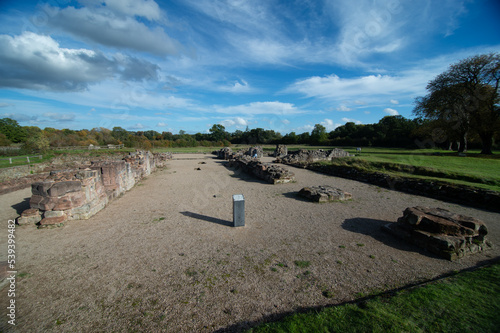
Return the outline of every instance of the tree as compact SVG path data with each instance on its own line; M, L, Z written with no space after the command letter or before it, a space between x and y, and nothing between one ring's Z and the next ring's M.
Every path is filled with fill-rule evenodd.
M313 129L310 136L311 144L319 145L323 145L327 143L328 139L328 135L324 126L320 124L316 124Z
M462 151L466 150L467 136L471 130L478 135L482 143L482 154L492 154L493 138L500 127L499 87L500 83L500 54L491 54L479 55L462 60L452 66L445 72L439 75L427 85L428 95L416 99L415 114L431 119L447 122L446 131L451 131L460 137Z
M223 125L219 124L214 124L210 130L209 130L211 134L211 140L215 142L221 141L225 139L226 137L226 133L225 128Z
M49 141L47 137L41 132L39 132L32 135L28 138L26 140L23 144L22 149L29 153L42 153L46 152L49 148Z
M2 118L4 119L0 119L0 133L3 133L7 138L9 140L15 143L19 143L24 141L26 138L26 132L23 127L20 126L17 121L9 118Z

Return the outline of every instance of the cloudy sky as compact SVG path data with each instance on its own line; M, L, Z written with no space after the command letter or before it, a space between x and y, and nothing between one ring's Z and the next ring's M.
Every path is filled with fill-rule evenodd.
M411 118L414 98L425 94L425 84L456 61L479 53L500 52L500 6L496 0L160 0L88 0L14 1L0 0L0 117L15 118L21 125L76 129L120 126L128 130L185 131L189 133L206 132L214 124L223 124L229 132L259 127L284 133L310 131L318 122L330 130L349 121L365 124L378 122L383 116L399 114Z

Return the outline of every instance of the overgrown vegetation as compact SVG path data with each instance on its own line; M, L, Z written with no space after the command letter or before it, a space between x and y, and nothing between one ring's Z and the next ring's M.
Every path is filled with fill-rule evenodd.
M465 272L422 287L401 291L392 295L381 295L365 301L291 315L278 322L263 324L247 332L383 332L497 332L500 324L500 263L490 267L482 268L472 272Z

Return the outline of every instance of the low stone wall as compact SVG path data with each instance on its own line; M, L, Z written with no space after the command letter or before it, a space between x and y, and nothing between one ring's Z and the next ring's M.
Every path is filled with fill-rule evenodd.
M91 157L89 152L84 152L80 154L62 154L54 158L49 162L37 163L0 169L0 195L30 187L33 182L42 181L48 177L51 171L77 169L85 168L90 166L92 161L114 161L122 159L126 153L122 152L118 152L111 154L107 153L103 154L98 157Z
M256 146L246 149L242 149L236 152L233 152L231 148L227 147L221 149L217 151L214 151L211 153L215 155L220 159L228 160L238 158L244 156L248 156L254 158L259 158L263 157L264 153L263 152L263 148L260 146Z
M333 158L342 157L348 157L355 156L341 149L335 148L331 150L308 150L302 149L298 151L288 153L287 155L282 157L278 157L276 160L277 163L291 164L300 163L313 163L319 161L328 161Z
M500 212L500 193L493 191L462 185L451 184L437 181L398 177L393 177L386 174L375 172L365 172L351 167L343 166L300 163L298 164L291 164L297 167L301 167L338 177L351 179L407 193L425 196L445 201L467 205L472 207L483 208L494 211Z
M264 180L269 183L274 184L286 183L295 181L295 175L287 169L279 166L268 163L263 163L258 160L246 155L245 155L232 159L228 162L230 167L236 167L247 173L251 174L259 178Z
M439 208L417 207L408 207L403 213L403 216L398 219L397 223L390 223L384 226L383 230L387 231L396 236L449 260L454 260L490 249L493 245L485 239L488 232L485 224L481 221L472 217L455 214L447 210Z
M150 152L138 151L130 154L122 160L92 162L90 167L84 169L56 171L51 172L48 178L43 181L32 183L32 196L30 202L30 208L21 214L17 221L20 225L38 223L40 227L58 225L67 220L87 219L101 210L112 200L132 188L137 182L153 172L159 167L164 167L171 156L170 154L154 154Z

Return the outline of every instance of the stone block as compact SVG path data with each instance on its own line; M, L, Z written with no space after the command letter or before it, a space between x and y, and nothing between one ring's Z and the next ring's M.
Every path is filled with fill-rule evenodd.
M46 218L63 217L63 216L65 217L66 216L64 212L62 211L45 211L43 215L45 219Z
M49 196L54 197L59 197L65 195L66 193L77 192L81 191L82 184L81 181L63 181L61 182L56 182L52 185L48 191Z
M407 241L449 260L455 260L471 254L477 253L491 248L492 244L485 239L488 232L485 224L481 221L472 217L456 214L444 209L423 207L418 206L408 208L403 212L403 216L398 219L397 223L390 223L384 226L383 229Z
M58 199L56 203L53 208L53 210L66 210L78 207L84 204L85 200L84 194L81 190L80 192L77 192L69 193L62 197Z
M29 209L24 210L21 214L22 217L39 216L40 216L40 210L31 208Z
M50 217L44 218L40 221L40 225L42 226L47 225L54 225L59 224L67 220L66 214L62 216L54 217Z
M32 184L32 194L35 195L44 196L48 196L48 191L53 184L55 182L36 182Z
M17 223L20 225L24 225L35 224L41 221L42 218L39 210L37 209L28 209L24 211L23 212L20 217L17 218Z
M57 198L43 197L45 196L36 195L32 195L31 199L30 200L30 207L35 209L39 209L43 211L52 210L56 204L57 202Z
M324 185L323 186L319 186L305 187L300 190L298 194L303 197L316 202L324 202L343 201L352 199L352 194L349 193L337 188L331 187L333 186Z

